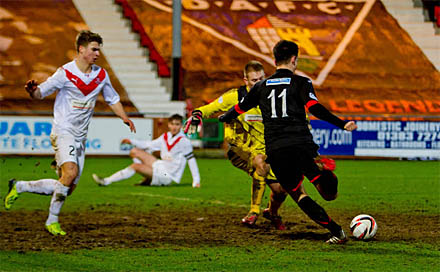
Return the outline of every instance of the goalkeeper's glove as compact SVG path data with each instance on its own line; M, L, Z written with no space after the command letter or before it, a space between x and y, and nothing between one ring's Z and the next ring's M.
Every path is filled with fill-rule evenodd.
M327 170L334 171L336 167L335 161L332 159L327 158L323 158L320 156L319 156L315 158L315 162L318 166L321 171L323 170Z
M201 111L199 110L195 110L191 112L193 113L192 114L190 118L189 117L185 124L184 133L188 133L189 135L197 133L199 133L201 129L203 123L202 119L203 115Z
M32 97L30 98L34 98L34 92L37 90L38 84L35 80L28 80L25 85L25 89L29 94Z

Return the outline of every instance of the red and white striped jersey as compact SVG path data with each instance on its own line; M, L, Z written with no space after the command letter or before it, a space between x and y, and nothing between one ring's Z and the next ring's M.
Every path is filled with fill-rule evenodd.
M82 73L77 66L75 60L64 65L60 68L50 77L46 81L39 85L40 90L43 97L48 96L58 90L54 106L54 118L52 131L57 134L64 134L73 135L77 140L81 140L87 137L88 128L94 109L97 98L101 91L107 104L112 105L120 101L120 97L111 84L108 74L104 69L96 65L92 65L92 71L88 74Z

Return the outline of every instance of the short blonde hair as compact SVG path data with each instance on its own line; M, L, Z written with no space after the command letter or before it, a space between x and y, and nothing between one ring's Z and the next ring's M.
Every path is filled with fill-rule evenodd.
M247 79L248 74L251 72L265 71L263 66L259 61L253 60L251 61L249 61L245 66L243 71L245 79L246 77Z

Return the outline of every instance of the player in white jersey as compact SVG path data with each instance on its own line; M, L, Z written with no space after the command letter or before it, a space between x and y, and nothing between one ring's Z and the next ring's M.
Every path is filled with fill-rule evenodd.
M58 90L54 106L54 116L51 139L60 176L59 180L51 179L45 179L30 181L17 181L13 179L9 181L9 192L5 199L5 207L8 211L20 194L24 192L52 195L46 227L49 232L54 235L63 235L67 234L61 229L58 218L61 208L67 196L71 194L79 180L83 169L85 156L85 144L89 125L98 95L102 93L106 102L115 114L122 119L125 124L129 126L131 131L135 133L135 127L133 123L127 116L120 101L119 95L112 86L107 72L102 68L94 64L100 55L100 51L102 44L102 39L98 34L88 31L81 31L76 38L77 55L74 60L64 65L43 83L39 85L34 80L30 80L25 84L25 89L33 99L43 99Z
M106 178L102 178L95 174L92 175L93 179L100 185L105 186L115 182L127 179L133 176L136 172L144 176L147 180L142 184L155 186L168 185L173 182L180 183L187 161L193 178L192 186L196 188L200 186L200 176L196 160L193 154L193 149L191 143L182 131L182 124L183 120L182 116L175 114L168 119L168 125L169 131L151 141L145 141L133 139L124 139L121 144L129 144L136 147L131 149L130 155L133 159L134 163ZM158 159L150 153L159 150L161 159Z

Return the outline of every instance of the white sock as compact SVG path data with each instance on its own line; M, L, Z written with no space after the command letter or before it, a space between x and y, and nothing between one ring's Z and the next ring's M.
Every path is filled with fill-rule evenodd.
M49 195L53 194L55 187L55 185L58 181L54 179L40 179L42 180L30 181L18 181L16 184L16 188L18 193L27 192L40 194Z
M69 187L65 186L58 181L57 180L55 187L52 197L49 210L49 215L46 222L46 225L49 225L55 222L58 222L58 216L66 198L69 190Z
M126 167L128 168L123 169L104 179L107 185L112 183L115 182L127 179L133 176L136 172L135 170L130 167Z

